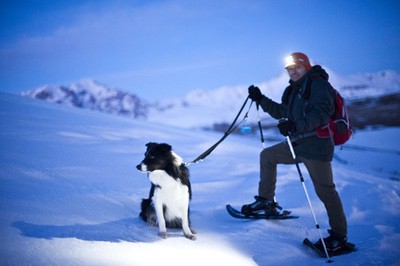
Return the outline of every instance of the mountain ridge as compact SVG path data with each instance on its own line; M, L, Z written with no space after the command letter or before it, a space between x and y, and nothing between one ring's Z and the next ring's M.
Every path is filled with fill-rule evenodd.
M93 79L84 79L67 86L44 85L38 88L23 92L21 95L50 102L124 116L137 119L145 119L149 121L187 128L215 128L229 122L247 97L247 85L227 86L208 91L202 90L193 90L181 98L165 99L153 102L141 98L135 94L108 86ZM359 116L369 116L364 107L373 108L377 114L372 121L372 125L380 124L378 117L384 117L384 124L396 125L400 124L399 118L392 115L398 113L399 99L396 95L400 94L400 73L390 70L382 71L375 73L365 73L342 77L332 71L327 70L330 75L330 82L345 98L352 114L352 109L356 110L357 117L354 121L356 126L364 127L370 125L369 119L363 117L359 120ZM279 76L255 85L259 86L263 93L272 99L279 102L283 89L287 86L288 78L286 72ZM397 111L387 113L387 108L379 105L387 103ZM268 116L262 118L268 125L274 121ZM249 123L255 123L256 116L252 115L249 119ZM380 97L386 97L385 100L379 101Z
M135 118L145 118L147 113L148 103L134 94L128 93L118 89L112 88L93 79L85 79L67 86L61 85L59 86L47 85L28 91L23 92L21 95L29 97L74 107L95 110L102 112L122 115Z

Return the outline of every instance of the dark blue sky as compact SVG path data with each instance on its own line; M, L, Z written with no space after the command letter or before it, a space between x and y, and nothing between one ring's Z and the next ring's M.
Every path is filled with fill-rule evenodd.
M210 90L223 86L233 86L257 83L276 77L282 73L284 56L294 51L306 52L313 62L324 65L341 76L364 72L375 72L389 69L400 71L400 1L395 0L357 1L292 0L270 1L253 0L157 1L30 1L0 0L0 91L16 93L46 84L66 85L84 78L94 78L111 86L130 91L150 100L168 97L183 96L189 91L196 89Z

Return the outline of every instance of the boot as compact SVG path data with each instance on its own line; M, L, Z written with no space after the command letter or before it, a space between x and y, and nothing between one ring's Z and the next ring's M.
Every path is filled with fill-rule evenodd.
M347 237L344 237L339 235L331 230L328 230L329 234L330 234L328 237L324 238L324 240L328 253L336 253L341 250L343 249L347 249ZM315 244L315 246L319 249L323 250L323 245L320 239Z
M278 214L277 208L281 209L276 202L269 200L259 196L255 196L255 202L245 205L242 206L241 211L244 214L249 215L260 212L265 212L266 215L274 215Z

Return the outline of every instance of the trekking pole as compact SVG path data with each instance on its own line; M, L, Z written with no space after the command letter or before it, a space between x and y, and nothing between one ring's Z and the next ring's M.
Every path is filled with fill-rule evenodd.
M300 180L302 184L308 203L311 210L312 215L314 219L316 227L320 237L327 259L327 263L333 262L330 258L327 250L325 242L322 236L319 223L317 221L316 216L313 209L309 195L305 185L303 176L300 169L293 146L290 139L289 135L285 137L287 138L287 140L292 156L295 161L296 167L299 174Z
M257 113L258 121L258 125L260 133L260 136L263 148L265 148L264 138L263 133L262 127L260 119L259 108L259 104L256 104Z

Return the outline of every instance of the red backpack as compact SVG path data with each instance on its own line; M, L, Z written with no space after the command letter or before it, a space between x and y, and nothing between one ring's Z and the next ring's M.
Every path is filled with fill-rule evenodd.
M334 102L335 108L334 114L330 117L327 125L321 127L316 129L316 135L321 138L326 138L331 137L335 145L341 145L347 142L351 136L353 131L352 132L352 127L348 111L343 98L338 91L331 86L334 92L334 96L335 98Z

